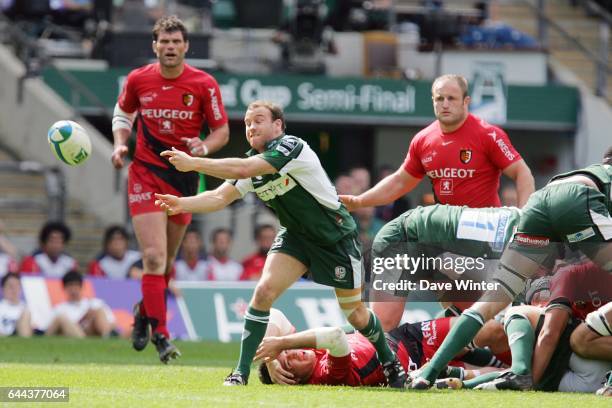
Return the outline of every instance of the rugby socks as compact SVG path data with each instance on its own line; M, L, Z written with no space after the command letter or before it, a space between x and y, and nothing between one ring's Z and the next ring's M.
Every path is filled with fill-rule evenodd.
M169 338L169 334L166 326L166 315L165 288L166 290L165 277L162 275L145 274L143 276L141 285L142 289L144 309L151 325L153 333L161 333L167 338Z
M378 358L381 364L384 364L395 360L395 353L390 348L387 342L379 320L375 314L369 309L370 317L369 321L366 327L362 329L357 330L372 343L376 349Z
M488 348L476 348L469 351L460 358L460 360L466 363L476 366L483 367L488 366L497 367L501 367L505 364L497 358Z
M249 307L244 318L244 326L242 335L240 355L238 365L234 371L239 373L248 379L250 372L250 368L257 349L265 334L269 319L270 311L262 311Z
M480 375L470 380L463 381L463 388L468 389L472 389L481 384L492 381L498 377L501 373L501 371L495 371Z
M430 384L434 383L438 375L457 354L471 341L484 324L484 319L479 313L470 309L466 309L451 328L443 342L430 361L425 367L420 377L426 379Z
M142 316L146 317L147 316L146 311L144 304L144 300L141 300L138 305L139 310L139 314Z
M522 316L516 315L511 315L505 327L512 356L511 372L520 375L526 375L531 373L532 356L535 342L535 335L529 320Z

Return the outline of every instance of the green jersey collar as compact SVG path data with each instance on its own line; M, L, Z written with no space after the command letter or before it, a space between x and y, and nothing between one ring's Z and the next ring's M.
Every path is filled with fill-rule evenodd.
M272 139L265 144L265 151L271 150L276 147L280 141L285 135L285 133L281 133L278 137ZM247 151L246 155L250 157L259 154L261 154L253 148L248 151Z

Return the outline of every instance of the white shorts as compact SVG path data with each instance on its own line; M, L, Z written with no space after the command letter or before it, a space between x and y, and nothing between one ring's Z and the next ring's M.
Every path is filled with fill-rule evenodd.
M605 381L607 372L612 369L612 362L585 359L572 352L569 363L569 368L561 379L558 390L564 392L579 392L592 393L599 389Z

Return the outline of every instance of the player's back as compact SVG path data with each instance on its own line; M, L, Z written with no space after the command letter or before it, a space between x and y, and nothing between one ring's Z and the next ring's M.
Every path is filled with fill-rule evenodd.
M514 207L486 208L472 208L437 204L432 206L418 207L407 213L403 221L407 236L407 240L437 247L458 254L472 256L474 252L479 252L483 255L498 257L509 240L512 234L514 226L518 224L520 217L520 210Z

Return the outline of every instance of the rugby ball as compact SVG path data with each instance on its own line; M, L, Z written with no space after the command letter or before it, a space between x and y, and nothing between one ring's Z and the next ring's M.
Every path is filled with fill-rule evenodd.
M49 144L52 151L59 160L71 166L79 165L86 161L91 154L92 149L90 138L84 128L74 121L66 120L62 120L53 124L49 129L47 135Z

